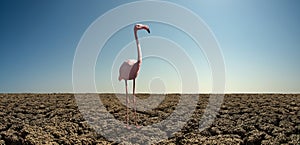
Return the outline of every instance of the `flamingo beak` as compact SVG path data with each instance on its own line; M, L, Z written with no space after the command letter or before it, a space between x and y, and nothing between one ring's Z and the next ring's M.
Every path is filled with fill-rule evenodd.
M150 33L150 29L148 28L146 29L148 33Z

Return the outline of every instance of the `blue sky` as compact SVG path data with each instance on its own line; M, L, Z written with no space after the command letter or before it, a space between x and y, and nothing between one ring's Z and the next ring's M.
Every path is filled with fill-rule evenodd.
M300 28L300 2L296 0L247 0L243 1L235 0L218 1L214 0L206 1L191 0L189 1L170 1L189 9L201 17L214 33L218 41L224 57L226 72L226 92L285 92L289 93L300 92ZM0 28L1 32L0 39L0 92L72 92L72 68L74 56L78 42L89 25L101 15L115 7L132 1L115 0L111 1L62 1L58 0L46 1L31 0L27 1L0 0L0 15L1 19ZM97 61L96 70L96 84L99 92L112 92L112 84L122 87L125 83L110 79L115 76L110 72L112 62L125 45L129 46L127 50L135 50L135 45L127 45L133 41L132 24L114 34L105 46ZM160 92L163 87L168 92L177 92L180 86L180 82L174 70L171 66L159 59L150 58L144 60L137 82L137 92ZM152 22L144 22L151 27L151 36L160 36L175 41L182 46L191 58L197 69L198 78L201 92L206 93L211 91L211 80L210 69L204 54L197 47L185 34L170 26ZM147 38L148 33L139 33L141 37ZM153 67L156 65L161 66L162 70L158 71ZM142 47L151 47L151 45L142 44ZM135 52L131 57L135 58ZM116 63L116 68L120 67ZM153 83L149 83L152 78Z

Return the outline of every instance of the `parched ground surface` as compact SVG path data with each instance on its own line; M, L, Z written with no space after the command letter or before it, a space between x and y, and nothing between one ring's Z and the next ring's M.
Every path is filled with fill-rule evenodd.
M209 99L210 95L193 95L200 98L196 106L188 106L196 109L181 130L180 130L167 139L161 140L157 144L260 144L300 144L300 95L296 94L229 94L224 96L224 101L216 117L211 126L199 132L199 126ZM83 117L84 115L79 111L74 94L0 94L0 144L117 144L117 142L107 140L101 133L97 133L94 129L88 122L99 122L99 120L95 120L97 114L95 110L87 111L88 117ZM138 123L143 126L155 124L167 119L174 111L179 102L180 94L169 94L154 110L142 111L138 111ZM113 118L125 123L126 107L112 94L100 94L101 101L106 109L113 115ZM126 144L135 141L135 143L144 143L143 140L125 140L121 143ZM145 99L150 95L144 94L136 95L141 99ZM88 105L98 104L93 101ZM128 113L133 117L133 110ZM130 119L130 124L134 123L133 119ZM183 97L189 97L192 95L183 95ZM156 132L148 132L153 134L154 137ZM169 126L169 130L172 130L172 126ZM135 130L134 126L131 130ZM143 131L143 127L139 128Z

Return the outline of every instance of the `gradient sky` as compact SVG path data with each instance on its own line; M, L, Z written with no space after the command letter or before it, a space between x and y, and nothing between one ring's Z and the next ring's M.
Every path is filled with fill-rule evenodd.
M226 0L222 1L212 0L192 0L188 1L171 1L191 10L204 20L216 36L224 56L226 72L226 93L243 92L270 92L299 93L300 89L300 8L300 1L296 0ZM77 44L85 31L92 22L109 10L115 7L133 1L115 0L106 2L95 0L91 1L57 0L46 1L30 0L26 1L2 0L0 4L0 15L1 19L0 28L0 92L72 92L72 66ZM96 84L99 92L112 92L112 83L122 88L125 83L111 79L111 65L117 54L127 45L129 50L136 50L135 45L128 45L134 40L131 24L114 34L105 46L98 58L96 69ZM181 45L190 56L197 69L198 78L200 85L200 93L209 93L211 89L211 80L210 69L204 54L193 42L186 34L170 26L153 22L144 22L151 26L151 36L158 36L170 39ZM137 82L137 92L160 92L163 88L167 92L179 92L180 82L173 68L162 60L153 58L144 60ZM147 33L140 33L140 37L147 37ZM151 47L150 43L142 45L142 47ZM159 70L154 66L157 65L164 69ZM131 56L136 58L136 51ZM150 79L155 81L149 84ZM165 81L163 86L161 80Z

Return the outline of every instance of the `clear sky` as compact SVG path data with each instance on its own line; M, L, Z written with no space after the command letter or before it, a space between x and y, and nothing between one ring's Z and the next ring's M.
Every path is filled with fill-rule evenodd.
M300 92L300 14L300 0L226 0L222 1L212 0L190 0L188 1L170 1L189 9L201 17L214 33L218 41L224 57L226 72L226 93L243 92L283 92L291 93ZM72 68L74 55L78 42L89 25L101 15L115 7L132 1L124 0L102 1L94 0L90 1L58 0L41 1L35 0L22 1L10 0L1 0L0 5L0 15L1 19L0 28L0 92L72 92ZM118 81L115 72L111 73L112 63L118 53L122 51L124 47L128 46L127 50L137 51L133 42L132 24L114 34L105 46L98 58L96 68L96 84L99 92L113 92L112 83L121 88L125 84ZM137 92L180 92L180 83L178 75L172 66L160 59L150 58L145 58L137 82ZM211 92L211 80L210 69L205 56L186 34L175 28L170 26L153 22L144 22L151 27L151 36L160 36L176 42L183 47L191 58L197 69L197 73L200 86L200 93ZM140 37L147 39L148 33L140 33ZM143 48L154 46L146 43L141 44ZM136 59L136 52L131 56ZM121 64L115 64L117 69ZM169 46L161 44L163 48ZM157 66L164 69L156 69ZM116 77L114 81L110 79Z

